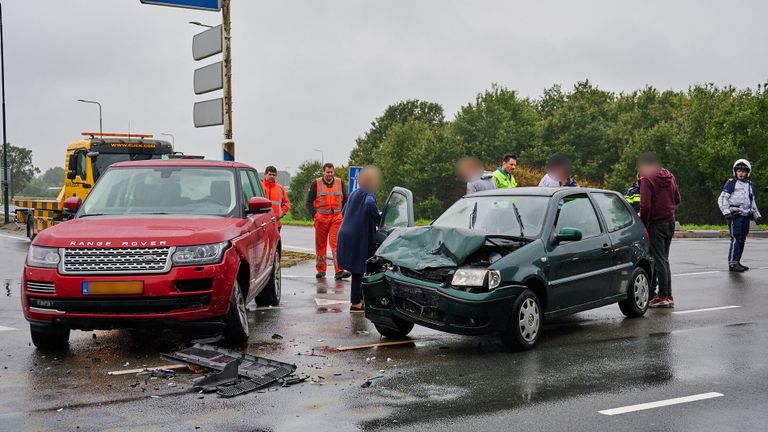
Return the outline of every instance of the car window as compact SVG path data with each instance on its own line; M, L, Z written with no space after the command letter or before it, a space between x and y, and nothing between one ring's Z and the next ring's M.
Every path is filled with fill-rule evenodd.
M257 173L254 171L249 170L248 169L247 174L251 182L254 186L254 191L256 195L256 196L263 197L265 196L262 186L261 182L258 177Z
M582 234L582 238L588 238L600 234L601 230L598 218L592 205L586 194L574 194L566 197L562 199L559 207L555 227L555 233L559 232L564 228L574 228L580 230Z
M399 193L392 193L385 206L381 227L388 228L408 227L407 198Z
M242 188L243 198L243 202L245 206L252 197L256 196L255 191L254 193L254 188L250 181L246 170L240 170L240 176Z
M613 232L631 225L634 219L621 198L613 194L603 193L594 193L593 196L598 207L603 215L609 232Z
M77 153L77 162L76 175L80 177L84 182L86 179L86 167L87 161L85 152L81 151Z

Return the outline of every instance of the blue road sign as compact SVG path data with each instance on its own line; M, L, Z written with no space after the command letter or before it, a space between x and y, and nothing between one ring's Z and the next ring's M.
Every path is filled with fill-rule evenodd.
M357 166L349 166L348 193L350 194L359 187L358 180L358 176L363 167Z
M148 4L166 6L196 9L215 11L221 11L221 0L140 0L141 3Z

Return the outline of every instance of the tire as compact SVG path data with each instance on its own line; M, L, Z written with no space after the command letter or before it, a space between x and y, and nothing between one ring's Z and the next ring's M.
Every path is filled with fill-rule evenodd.
M414 326L414 323L406 321L398 317L391 317L397 329L394 329L389 327L385 327L379 324L373 323L378 332L383 336L387 338L400 339L406 337L412 330Z
M535 293L531 290L527 289L516 298L512 307L512 313L507 329L501 333L502 341L511 349L517 351L527 350L533 348L539 339L542 329L543 315L539 300Z
M230 300L229 310L225 316L225 322L224 337L226 342L230 344L238 344L246 342L249 337L249 329L245 299L239 284L235 279Z
M649 304L650 284L650 280L646 271L638 266L633 272L628 286L627 293L628 298L619 302L619 308L625 316L633 318L642 316L646 313Z
M278 306L281 299L281 290L282 286L281 279L281 271L280 252L276 250L274 259L272 273L267 284L259 295L256 296L255 300L258 306Z
M32 213L28 213L26 219L26 233L27 237L30 241L34 240L35 236L36 236L34 232L35 222L34 215L33 217Z
M30 325L30 330L31 338L34 345L41 350L61 350L67 348L70 335L70 329L61 327L43 327Z

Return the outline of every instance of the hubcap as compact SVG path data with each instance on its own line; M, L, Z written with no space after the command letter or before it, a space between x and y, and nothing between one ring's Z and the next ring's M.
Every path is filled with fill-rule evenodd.
M275 297L279 303L281 297L281 268L280 255L281 254L277 253L275 258L274 269L274 277Z
M241 325L245 333L248 334L249 332L247 313L245 302L243 298L242 293L237 284L234 288L234 292L238 315Z
M540 325L540 315L539 308L535 301L531 298L527 298L520 307L519 318L519 327L521 336L528 342L532 342L536 337L538 333Z
M643 274L638 274L635 279L633 289L635 305L641 310L645 308L648 302L649 292L649 285L647 277Z

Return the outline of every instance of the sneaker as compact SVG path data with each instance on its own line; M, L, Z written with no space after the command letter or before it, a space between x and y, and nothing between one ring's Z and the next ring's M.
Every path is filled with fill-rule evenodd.
M655 299L650 302L649 307L652 308L663 308L668 307L669 304L667 298L656 297Z
M317 272L315 277L318 279L321 279L326 277L326 273L324 272Z
M738 265L740 266L746 271L750 269L749 267L744 265L739 262Z
M667 297L666 296L667 306L669 308L674 308L674 300L672 296L671 295Z
M334 277L335 277L336 280L340 280L345 279L351 277L351 273L349 271L343 270L342 271L336 272Z
M732 272L743 272L747 270L742 266L740 264L736 263L729 266L729 271Z

